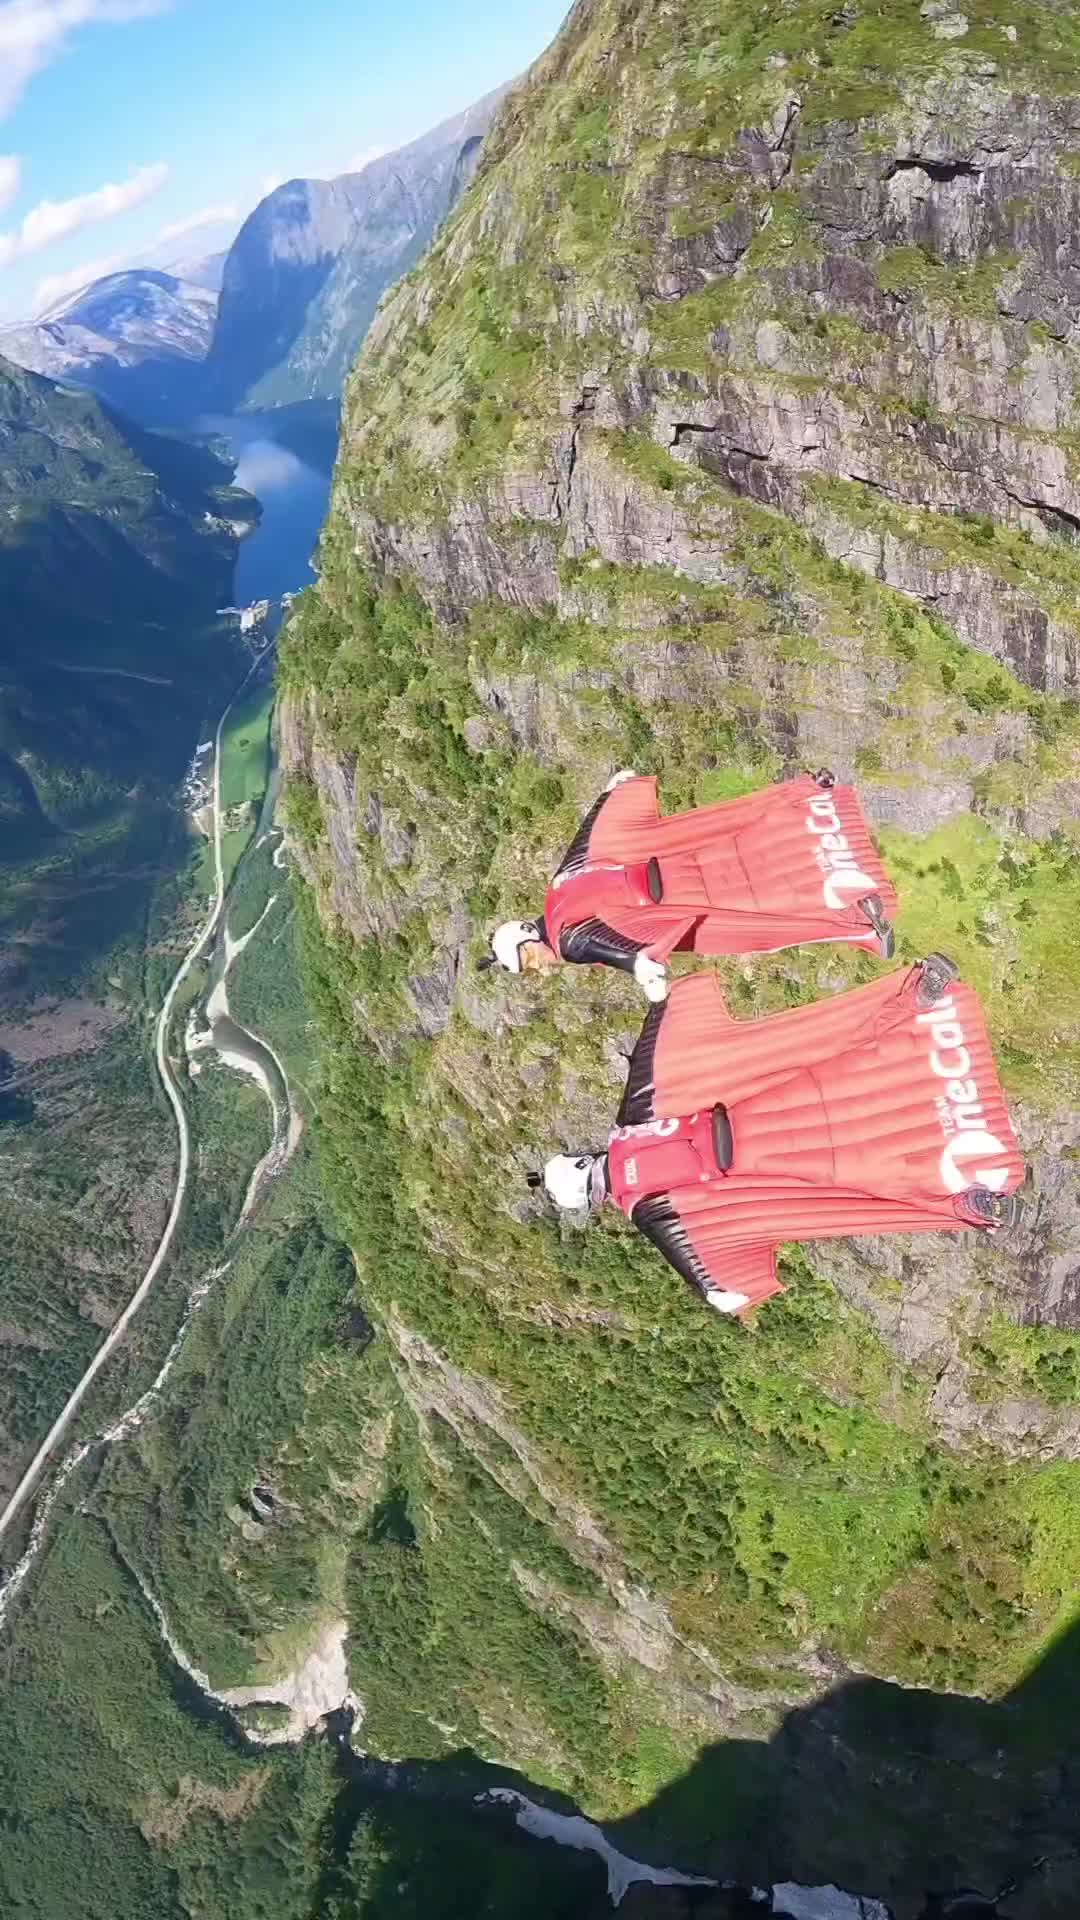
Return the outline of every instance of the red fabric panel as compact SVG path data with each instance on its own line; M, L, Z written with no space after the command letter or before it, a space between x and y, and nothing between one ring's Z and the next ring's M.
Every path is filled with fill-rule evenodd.
M964 1230L949 1198L932 1207L912 1205L839 1190L817 1192L789 1184L731 1176L725 1181L672 1194L669 1199L685 1229L689 1243L716 1286L748 1293L751 1308L783 1289L775 1274L775 1256L780 1243L860 1235ZM780 1236L775 1244L764 1245L759 1237L764 1221Z
M664 906L613 917L597 908L591 910L629 937L654 941L649 950L661 959L681 944L701 953L767 951L797 944L838 940L877 951L876 937L854 903L863 894L879 892L887 917L896 915L897 896L877 851L853 787L837 787L826 793L809 775L739 798L661 819L655 777L640 777L613 790L599 813L589 843L589 861L632 864L657 857L664 881Z
M650 776L642 776L622 783L611 790L596 820L589 842L589 859L601 861L646 861L657 853L660 822L657 778ZM691 816L683 815L676 818L686 819Z
M719 1100L727 1106L735 1141L735 1176L774 1177L933 1204L979 1181L998 1192L1015 1192L1026 1174L976 994L958 982L935 1009L919 1011L917 967L812 1005L751 1021L732 1021L715 976L695 975L674 985L655 1048L653 1112L658 1116L687 1114Z
M721 1098L728 1106L776 1083L777 1075L814 1065L852 1047L873 1040L879 1029L905 1016L907 1007L913 1004L919 976L914 969L884 975L870 984L803 1007L752 1020L734 1020L726 1006L719 977L712 973L691 974L673 983L657 1043L654 1060L655 1110L658 1115L685 1114Z
M740 1311L740 1316L759 1306L769 1298L786 1291L777 1275L776 1248L763 1245L726 1250L717 1264L707 1260L711 1273L715 1274L715 1284L729 1291L741 1292L747 1296L748 1306Z
M668 1197L687 1233L695 1252L718 1277L717 1284L728 1284L722 1277L727 1256L740 1248L879 1233L965 1230L964 1222L957 1217L951 1194L933 1200L906 1200L837 1187L817 1189L796 1180L733 1173L723 1180L679 1190Z

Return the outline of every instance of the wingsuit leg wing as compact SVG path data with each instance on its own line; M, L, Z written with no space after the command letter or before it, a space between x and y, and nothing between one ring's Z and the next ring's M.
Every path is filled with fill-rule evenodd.
M621 1124L640 1124L659 1116L687 1114L722 1096L729 1106L758 1087L775 1083L790 1074L859 1044L913 1009L918 987L917 969L906 974L895 972L865 986L804 1007L752 1020L735 1020L727 1008L718 976L708 973L693 974L676 981L665 1004L650 1011L631 1057Z
M780 1243L862 1234L996 1228L1009 1220L1008 1201L1026 1175L978 1000L972 989L927 964L815 1005L753 1021L732 1021L714 978L699 976L677 983L667 1004L651 1010L632 1058L628 1087L607 1155L610 1195L685 1277L701 1288L743 1292L750 1303L777 1289L773 1256Z

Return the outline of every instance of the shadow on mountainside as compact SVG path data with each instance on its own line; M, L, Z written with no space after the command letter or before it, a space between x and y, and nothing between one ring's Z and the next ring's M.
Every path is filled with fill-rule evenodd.
M629 1857L752 1887L829 1885L884 1902L898 1920L1075 1920L1080 1911L1080 1625L1063 1634L1023 1682L997 1703L906 1688L873 1679L848 1680L810 1706L792 1710L770 1742L735 1739L707 1747L689 1772L632 1815L603 1829L611 1843ZM388 1787L415 1800L467 1803L491 1784L508 1785L561 1811L575 1811L568 1802L463 1752L440 1762L387 1767L350 1757L344 1801ZM650 1915L694 1915L696 1920L736 1920L771 1909L735 1890L661 1889L637 1884L621 1903L623 1920ZM569 1880L544 1911L559 1920L591 1920L609 1910L600 1861L563 1853ZM963 1890L982 1892L987 1904L955 1904ZM501 1916L489 1898L477 1911ZM528 1874L528 1843L523 1843L522 1870Z
M998 1702L910 1689L869 1678L846 1682L807 1707L792 1710L768 1745L737 1740L708 1747L690 1772L611 1833L624 1852L658 1856L660 1842L675 1863L754 1883L834 1884L888 1902L899 1920L921 1916L929 1893L978 1888L989 1895L1016 1880L1019 1888L1002 1903L1002 1920L1074 1920L1080 1909L1080 1633L1079 1624L1061 1636L1023 1682Z

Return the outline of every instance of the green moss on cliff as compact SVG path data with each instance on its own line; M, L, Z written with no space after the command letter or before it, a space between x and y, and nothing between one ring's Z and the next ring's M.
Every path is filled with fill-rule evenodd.
M876 265L876 278L883 291L916 294L932 306L941 306L957 314L996 321L998 317L997 291L1002 278L1016 263L1016 257L1008 254L990 255L971 268L950 267L923 247L904 247L888 251Z
M904 940L912 955L938 947L954 955L984 999L1001 1054L1006 1081L1014 1093L1040 1099L1047 1108L1074 1101L1080 1091L1080 956L1074 934L1080 907L1080 885L1075 848L1062 837L1042 844L1017 835L1001 836L973 815L965 815L918 841L904 834L885 833L883 844L904 899Z
M987 516L961 513L949 514L893 503L859 483L815 476L810 485L815 495L837 508L851 523L887 532L906 545L925 550L945 562L957 562L989 575L999 584L1024 590L1066 626L1078 629L1077 594L1080 589L1080 553L1066 537L1036 542L1027 531L995 522Z

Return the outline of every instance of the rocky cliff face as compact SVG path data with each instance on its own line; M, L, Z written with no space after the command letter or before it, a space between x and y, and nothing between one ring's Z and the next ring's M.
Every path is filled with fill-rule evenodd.
M428 1580L449 1551L447 1448L547 1530L558 1566L515 1577L518 1597L608 1677L593 1716L593 1779L618 1803L629 1773L611 1686L675 1747L709 1722L758 1728L854 1667L928 1689L995 1694L1028 1663L1073 1605L1080 1440L1080 1244L1075 1215L1080 1022L1076 953L1078 404L1076 24L1063 10L807 4L751 18L703 1L580 0L550 53L503 105L473 187L426 262L383 305L352 381L321 579L287 636L283 729L292 837L322 915L312 974L329 1047L324 1115L328 1167L419 1443L408 1481ZM748 1330L713 1326L619 1227L563 1238L533 1208L522 1177L546 1150L604 1137L641 1009L611 977L502 985L471 973L490 920L537 905L546 872L614 766L657 769L672 809L824 762L859 782L900 886L902 954L950 950L985 995L1033 1170L1026 1241L1017 1260L966 1241L864 1243L797 1256L790 1293ZM581 1786L549 1680L494 1651L484 1684L463 1653L453 1686L423 1709L441 1725L470 1701L496 1746ZM724 968L733 1006L746 1013L836 989L870 964L840 955L791 955ZM826 1863L804 1832L801 1878Z
M351 201L342 181L294 180L281 185L258 204L233 243L225 264L217 320L206 372L208 389L216 404L226 409L243 401L249 390L286 357L304 323L308 307L324 283L354 226Z

